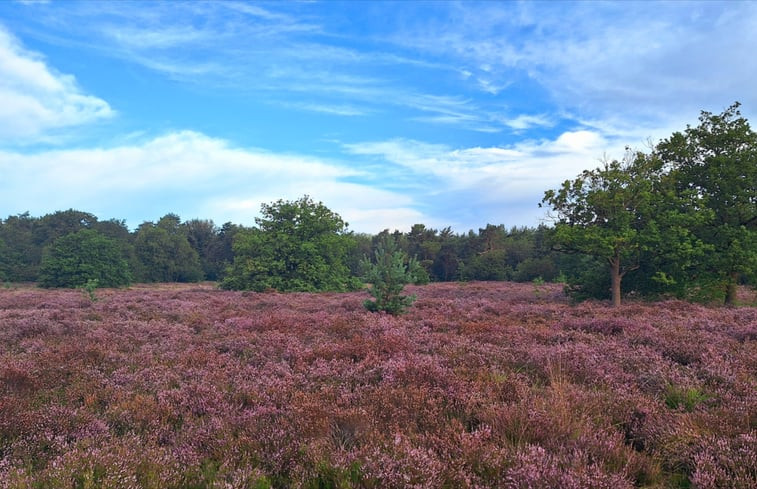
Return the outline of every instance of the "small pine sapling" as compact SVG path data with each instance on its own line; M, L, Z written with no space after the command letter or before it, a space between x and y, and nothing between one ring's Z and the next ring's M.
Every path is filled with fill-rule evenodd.
M95 292L99 285L99 281L96 279L88 279L86 283L79 287L82 291L88 298L92 302L97 302L98 298Z
M413 295L402 295L403 287L409 283L414 283L421 266L414 258L408 258L406 254L399 249L394 239L390 236L378 244L374 257L374 261L364 257L361 263L363 271L363 280L372 285L368 291L375 300L366 300L364 304L365 308L373 312L382 311L395 315L403 313L417 298Z

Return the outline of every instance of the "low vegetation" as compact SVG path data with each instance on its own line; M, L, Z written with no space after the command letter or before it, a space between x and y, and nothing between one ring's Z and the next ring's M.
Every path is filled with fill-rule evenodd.
M135 286L129 289L98 289L96 302L77 289L0 288L0 487L7 488L181 488L194 487L475 488L686 488L757 487L757 308L713 308L676 301L625 304L616 309L592 301L569 306L560 285L472 282L406 287L418 299L405 315L393 316L364 310L365 292L265 294L216 290L198 285Z

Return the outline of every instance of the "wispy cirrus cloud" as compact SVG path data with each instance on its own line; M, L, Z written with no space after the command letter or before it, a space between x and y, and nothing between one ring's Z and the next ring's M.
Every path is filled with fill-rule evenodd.
M60 73L48 65L42 56L24 48L18 40L0 24L0 144L25 144L51 138L55 130L77 126L113 116L114 112L107 102L95 96L84 93L73 76Z
M528 2L459 4L438 15L394 33L390 39L395 44L446 59L460 67L471 86L487 93L507 92L514 78L526 79L545 90L561 110L595 119L625 119L631 123L655 126L686 123L697 110L707 107L723 108L735 100L757 107L757 93L752 88L754 75L757 71L757 58L751 54L757 42L757 5L753 2L657 2L651 10L648 2L532 3Z
M184 3L180 5L152 5L150 9L134 9L132 4L124 3L102 5L72 4L66 15L80 18L72 38L81 30L89 31L87 37L95 36L99 41L81 46L86 49L97 49L101 56L115 57L141 66L183 83L205 87L212 86L256 95L274 93L306 94L309 100L292 102L288 108L345 116L364 115L379 112L378 107L388 106L416 111L406 116L407 120L449 126L480 132L497 132L510 128L498 120L502 107L491 108L476 103L464 95L448 94L452 87L438 88L415 83L408 84L405 78L459 80L461 76L459 68L443 59L434 60L397 50L380 35L366 33L368 49L352 46L350 41L358 39L338 32L317 11L279 4L255 5L244 3ZM498 93L506 83L493 78L488 82L492 93ZM339 103L321 99L339 97ZM105 19L100 22L91 22L92 17ZM337 107L342 105L342 110L322 110Z
M343 116L360 116L368 114L371 110L366 108L353 105L342 104L338 104L299 102L278 102L278 105L289 108L314 112Z
M37 68L33 77L10 65L11 77L0 78L0 91L18 79L20 97L4 96L1 115L0 137L38 139L70 127L106 118L113 112L107 102L77 86L76 80L53 70L58 55L77 70L77 79L98 84L126 116L78 141L96 141L104 147L23 155L6 151L4 169L28 164L79 190L71 199L90 195L72 179L74 159L101 164L80 167L96 176L126 208L162 195L178 203L172 210L213 209L214 216L240 216L266 201L321 189L350 222L391 216L399 227L413 221L462 229L473 223L533 224L539 219L537 204L545 190L593 165L606 153L619 157L625 145L642 146L694 122L700 109L716 111L739 99L748 118L757 106L757 93L752 88L757 59L751 52L757 43L757 6L749 2L658 2L652 10L647 2L440 2L436 3L178 2L71 2L35 7L0 5L0 14L14 20L14 35L47 52L50 62L11 42L0 53L13 53ZM248 148L257 144L329 156L331 160L295 157ZM119 145L104 146L98 136L119 141L112 126L141 135ZM70 173L58 174L35 157L59 162ZM129 175L139 173L161 185L142 187ZM178 189L199 188L196 203ZM129 170L128 175L115 166L116 154ZM195 155L217 165L218 171L207 168ZM80 56L92 63L76 65ZM172 162L187 161L181 169Z

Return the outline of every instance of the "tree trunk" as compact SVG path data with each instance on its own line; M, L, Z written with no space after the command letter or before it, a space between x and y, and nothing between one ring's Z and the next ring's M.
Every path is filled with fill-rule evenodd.
M621 285L622 275L620 271L620 256L615 256L611 261L611 281L612 285L611 289L612 297L612 303L613 307L619 307L621 304Z
M740 276L738 272L734 272L730 274L730 279L727 285L726 291L725 304L728 305L733 305L736 303L738 286Z

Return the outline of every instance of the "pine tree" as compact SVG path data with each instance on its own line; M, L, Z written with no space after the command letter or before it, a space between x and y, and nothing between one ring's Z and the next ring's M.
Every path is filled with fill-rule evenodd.
M406 284L415 282L421 267L414 258L408 258L406 254L399 250L393 236L387 235L383 241L379 243L374 254L374 262L365 257L362 262L364 272L363 280L372 285L368 291L375 300L366 300L363 305L372 312L383 311L395 315L403 313L417 298L413 295L401 295Z

